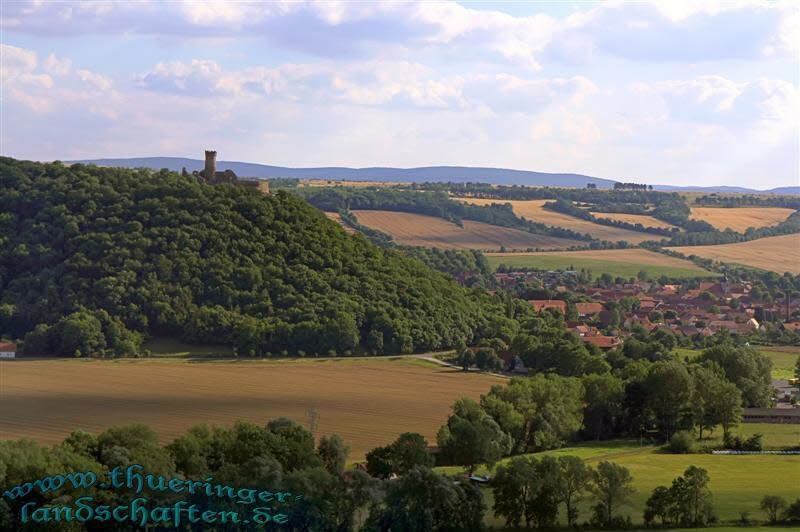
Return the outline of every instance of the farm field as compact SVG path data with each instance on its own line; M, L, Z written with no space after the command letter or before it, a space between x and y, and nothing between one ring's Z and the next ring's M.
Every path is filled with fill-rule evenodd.
M323 212L324 215L330 219L336 222L348 233L352 234L356 232L353 228L343 223L343 222L339 213L331 212Z
M739 243L702 246L687 246L666 248L681 253L687 256L693 255L722 262L739 264L745 266L783 273L788 271L795 275L800 274L800 234L790 234L786 235L763 238Z
M468 249L499 250L503 245L508 249L564 249L573 246L583 246L586 242L534 234L519 230L466 220L462 221L464 228L440 218L410 213L373 210L355 210L355 214L360 224L390 234L398 244L449 249Z
M711 207L691 207L690 218L705 221L721 231L729 228L738 232L743 232L750 227L760 228L776 225L784 220L795 211L791 208L769 207L735 207L731 208Z
M487 260L494 270L501 264L517 268L566 269L572 267L591 270L596 277L605 273L626 278L635 277L639 271L646 271L652 279L664 275L671 277L716 277L716 273L707 271L689 261L642 249L616 249L612 250L597 250L562 252L530 253L495 253L487 254Z
M362 460L366 452L377 446L390 443L402 432L417 431L433 442L454 401L461 396L476 398L504 379L476 373L468 374L418 359L393 357L348 359L190 362L177 359L125 359L109 360L75 359L0 361L0 433L4 439L29 438L46 445L59 442L72 431L79 428L96 434L111 426L140 422L152 426L166 444L198 422L230 426L238 419L265 424L270 418L287 417L306 425L306 411L313 407L319 412L319 435L339 433L351 448L350 461Z
M665 237L659 235L646 233L602 225L561 213L545 209L541 206L553 200L512 200L469 198L459 198L455 197L452 199L478 205L488 205L494 203L510 203L516 215L529 220L552 226L567 228L582 233L586 233L596 238L614 242L622 240L635 244L650 240L660 240Z
M635 523L641 523L645 503L654 488L660 485L669 486L674 478L681 475L691 465L706 469L710 477L709 487L713 493L715 507L720 520L729 522L739 519L741 511L748 511L753 519L763 520L763 514L759 508L760 499L766 494L780 495L790 502L796 499L800 493L791 480L800 478L800 455L748 455L668 454L660 452L653 446L637 446L635 441L612 441L608 442L590 442L554 451L549 451L532 455L539 457L547 455L573 455L581 457L591 467L605 460L619 464L630 470L636 492L631 499L631 504L623 508L623 513L627 513ZM591 502L588 497L581 506L581 521L587 520L591 513ZM490 509L488 523L496 527L501 526L502 522L494 517ZM483 491L490 508L493 502L490 488ZM441 468L451 473L459 472L459 468ZM482 468L477 474L484 474L486 470Z
M645 227L649 227L669 229L676 228L678 227L648 215L616 213L591 212L596 218L605 218L633 224L637 224L638 223Z

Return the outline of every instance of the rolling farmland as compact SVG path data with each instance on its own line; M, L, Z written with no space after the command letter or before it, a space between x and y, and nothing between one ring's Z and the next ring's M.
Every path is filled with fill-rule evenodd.
M717 276L718 274L707 271L689 261L642 249L629 249L598 250L580 251L533 253L497 253L487 254L488 263L494 268L502 264L512 267L547 269L568 269L573 266L577 269L589 269L596 276L606 273L627 278L636 276L639 271L647 271L651 278L663 275L671 277L704 277Z
M534 234L519 230L466 220L463 221L463 228L444 219L410 213L373 210L353 210L360 224L390 234L398 244L451 249L468 249L499 250L503 245L508 249L564 249L573 246L583 246L585 242Z
M371 358L274 361L231 361L187 362L178 360L126 359L115 360L76 359L0 361L0 433L4 439L29 438L48 444L59 442L72 431L81 429L97 433L111 426L139 422L152 426L167 443L193 425L204 422L227 426L240 419L261 423L283 415L306 425L306 410L313 407L319 411L319 434L339 433L351 447L350 460L360 460L371 448L389 443L402 432L417 431L433 442L454 401L461 396L476 398L504 379L475 373L467 374L417 359Z
M634 224L640 224L645 227L661 228L666 229L672 229L677 227L673 225L648 215L643 215L619 213L614 213L592 212L593 215L598 218L603 218Z
M516 215L537 222L552 226L567 228L582 233L587 233L596 238L614 242L622 240L635 244L650 240L660 240L665 237L657 235L597 224L592 222L543 208L544 204L554 200L526 200L514 201L494 199L466 198L452 198L457 200L478 205L488 205L494 203L510 203Z
M692 207L690 218L705 221L721 231L729 228L738 232L743 232L750 227L760 228L777 225L793 213L795 209L774 207L742 207L728 208L706 207Z
M687 256L694 255L704 258L782 273L788 271L795 275L800 274L800 233L763 238L741 243L703 246L688 246L667 248L681 253Z

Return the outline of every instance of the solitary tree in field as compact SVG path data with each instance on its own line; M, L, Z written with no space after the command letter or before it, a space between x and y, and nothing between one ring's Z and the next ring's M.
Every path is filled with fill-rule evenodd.
M780 513L787 507L787 503L782 497L773 495L765 495L761 501L760 507L767 515L770 523L775 523L778 521Z

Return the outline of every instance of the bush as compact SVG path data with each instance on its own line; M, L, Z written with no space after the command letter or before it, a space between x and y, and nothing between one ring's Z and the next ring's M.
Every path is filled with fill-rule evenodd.
M755 434L749 438L743 439L739 436L734 436L727 434L722 441L725 449L740 451L759 451L763 450L763 438L762 434Z
M666 450L673 453L692 453L695 447L695 440L693 434L689 431L677 431L671 438L668 445L666 446Z

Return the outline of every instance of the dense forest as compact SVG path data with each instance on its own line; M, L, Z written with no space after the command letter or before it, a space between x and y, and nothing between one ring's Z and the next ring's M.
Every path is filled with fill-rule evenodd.
M409 352L447 347L459 340L473 341L481 337L494 316L503 310L488 295L471 292L401 252L374 247L362 235L351 236L297 196L279 191L270 197L232 185L209 186L171 172L26 162L2 157L0 169L0 336L24 339L25 352L70 355L115 355L140 353L143 340L152 335L177 337L187 341L223 343L233 346L240 355L312 355Z

